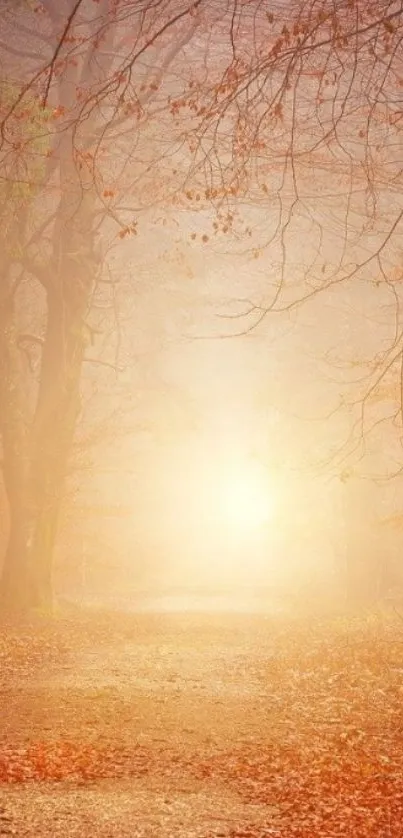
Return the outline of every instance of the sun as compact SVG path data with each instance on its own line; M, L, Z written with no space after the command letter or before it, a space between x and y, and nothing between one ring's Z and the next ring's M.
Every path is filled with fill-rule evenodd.
M258 469L250 465L246 465L232 470L227 474L222 475L217 484L215 495L216 509L215 508L216 519L221 519L221 526L230 529L234 536L248 536L252 537L266 528L274 514L275 502L274 494L265 475Z
M248 585L259 582L265 575L272 560L270 555L271 533L278 510L276 488L266 471L255 464L239 458L235 461L216 462L210 475L210 484L211 489L207 514L200 519L197 543L202 552L203 560L198 571L198 576L214 584L237 584Z
M237 452L213 451L205 448L192 458L188 456L184 468L170 469L166 485L165 506L165 537L164 546L175 580L191 580L191 585L210 586L259 584L261 579L266 579L275 559L273 547L277 530L277 519L281 520L282 498L281 488L272 471L258 462Z

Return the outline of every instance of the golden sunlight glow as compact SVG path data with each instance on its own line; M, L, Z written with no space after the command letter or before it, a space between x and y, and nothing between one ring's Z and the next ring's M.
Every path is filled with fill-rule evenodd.
M198 561L197 575L202 582L218 585L256 583L267 572L272 561L270 553L271 525L277 508L275 487L264 469L242 457L236 458L227 455L204 470L203 480L199 482L196 493L203 508L203 494L205 503L197 527L198 531L197 542L202 554L202 561Z
M275 541L278 528L277 523L282 517L282 499L281 488L273 474L259 462L248 457L243 445L236 450L235 440L221 446L221 450L207 439L200 445L189 445L175 461L167 460L164 470L165 478L160 504L163 509L158 532L171 580L175 578L175 584L184 584L190 581L193 586L215 586L250 583L257 584L271 575L276 558Z
M270 522L274 512L274 495L267 482L257 469L246 467L230 474L224 479L218 482L216 497L217 504L216 515L221 518L223 527L230 529L235 537L252 536Z

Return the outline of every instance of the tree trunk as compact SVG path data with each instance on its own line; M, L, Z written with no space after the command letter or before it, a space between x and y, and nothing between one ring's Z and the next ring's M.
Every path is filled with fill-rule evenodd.
M84 319L94 278L86 265L83 269L83 277L71 274L68 253L64 260L59 282L50 285L47 294L47 326L43 349L36 411L30 433L27 429L27 418L21 405L23 386L18 371L21 360L13 314L11 310L6 322L3 315L0 339L0 384L1 426L3 441L4 479L9 506L10 522L9 538L3 566L0 590L4 605L12 609L25 609L31 607L50 608L52 600L52 568L59 513L63 495L65 474L80 408L80 381L86 341Z
M9 496L10 516L10 528L7 547L3 563L0 591L0 600L3 607L7 610L24 610L30 604L32 588L29 569L27 542L28 528L28 522L23 505L15 498Z
M94 206L97 196L94 188L92 168L79 168L71 151L72 136L66 131L58 150L60 157L60 201L57 209L47 267L41 271L41 281L47 294L47 319L39 376L36 408L30 420L25 402L25 385L15 312L13 271L4 269L0 280L0 428L3 442L4 482L9 505L10 531L0 584L0 595L11 607L50 606L52 597L52 565L66 470L80 409L80 391L82 367L88 331L85 322L90 303L97 267L93 252L94 238Z
M9 504L9 537L3 564L0 588L0 598L4 606L23 606L29 596L30 586L28 552L28 529L26 488L28 468L27 445L27 417L23 398L21 360L15 323L14 298L4 281L3 286L4 293L0 301L0 426L2 438L3 458L3 480Z
M64 489L66 470L80 409L80 387L82 366L85 348L85 335L84 316L88 301L88 294L92 284L92 277L85 276L85 283L81 285L79 276L71 277L67 271L59 287L51 287L48 292L48 312L46 336L43 351L38 402L32 436L32 447L29 489L31 512L30 556L33 570L34 602L36 606L49 607L52 599L52 567L59 515Z

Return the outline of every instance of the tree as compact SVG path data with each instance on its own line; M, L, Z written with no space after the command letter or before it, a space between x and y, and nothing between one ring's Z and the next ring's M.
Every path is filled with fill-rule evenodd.
M144 3L66 0L56 6L49 1L7 8L3 14L1 52L3 78L1 104L2 232L3 263L0 287L0 393L4 480L10 511L10 531L2 575L2 599L11 606L47 605L51 599L52 559L65 475L80 410L82 372L86 354L98 335L96 300L117 280L108 273L108 253L112 247L138 231L132 208L133 196L138 210L150 202L148 189L157 182L152 166L164 167L164 150L157 141L156 124L164 111L170 113L169 92L162 89L176 60L176 72L182 71L180 53L197 28L196 4ZM24 327L28 311L35 331L27 333ZM29 352L32 368L27 372L24 348ZM175 135L168 150L175 152ZM32 348L38 353L32 362Z
M403 82L403 66L400 49L403 26L403 13L400 4L388 0L365 3L360 0L344 0L336 5L328 0L297 2L287 6L287 22L279 6L275 12L251 3L248 7L234 4L231 37L232 58L223 72L221 85L213 90L199 88L201 121L196 132L199 143L195 154L203 160L206 172L213 169L218 135L228 138L228 163L224 176L231 177L237 197L244 191L244 207L248 201L260 207L260 218L255 211L253 230L249 230L251 252L257 259L264 248L270 247L272 267L265 299L237 301L235 311L241 333L254 329L270 316L282 316L311 304L320 296L325 304L334 307L339 326L339 346L333 355L350 369L356 364L357 387L350 374L346 399L353 412L352 433L349 440L349 451L361 457L367 439L384 422L400 436L403 410L401 379L403 348L400 233L403 221L401 152L402 132L401 90ZM349 295L356 306L360 299L370 303L379 339L363 354L350 338L355 318L348 319L336 309L349 303Z

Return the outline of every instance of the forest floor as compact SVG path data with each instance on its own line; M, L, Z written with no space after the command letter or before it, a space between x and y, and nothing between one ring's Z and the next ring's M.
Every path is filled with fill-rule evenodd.
M403 838L403 622L388 614L328 619L237 614L128 614L79 610L50 622L40 618L17 625L4 621L0 626L0 835L40 838L243 838Z

